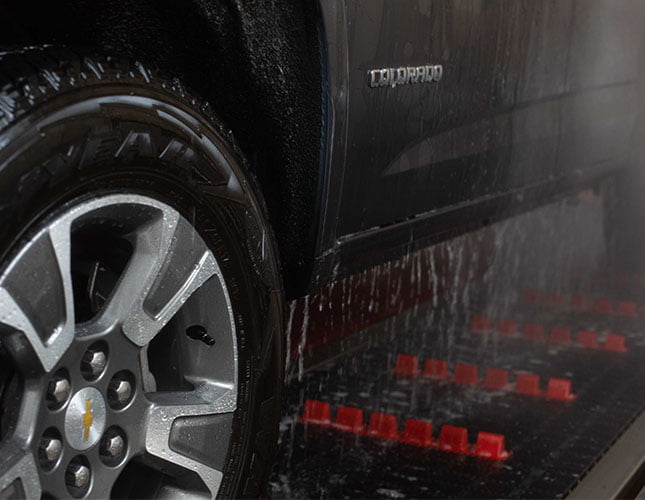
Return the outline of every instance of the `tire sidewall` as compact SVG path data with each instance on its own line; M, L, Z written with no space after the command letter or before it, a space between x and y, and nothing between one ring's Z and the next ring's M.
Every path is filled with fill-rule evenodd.
M274 240L252 179L245 171L243 159L221 127L209 117L203 116L183 89L159 79L131 77L130 83L105 72L98 81L88 81L72 90L54 92L5 128L0 134L0 255L5 264L30 234L38 228L48 216L70 204L102 194L130 192L151 196L174 207L191 222L214 253L224 276L234 312L237 334L239 374L238 407L234 415L233 433L220 497L257 497L267 477L275 446L283 367L282 324L283 299Z

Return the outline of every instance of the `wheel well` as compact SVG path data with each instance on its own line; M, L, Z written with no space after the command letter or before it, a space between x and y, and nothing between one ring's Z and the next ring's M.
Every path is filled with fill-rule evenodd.
M156 66L166 75L175 76L210 104L216 114L233 133L247 157L261 187L278 242L287 294L295 297L303 288L314 253L323 107L318 14L316 2L287 0L264 2L253 0L190 0L183 2L172 0L108 0L101 2L70 0L43 3L36 0L5 0L0 7L0 44L5 47L45 44L60 44L100 50L109 54L134 58Z

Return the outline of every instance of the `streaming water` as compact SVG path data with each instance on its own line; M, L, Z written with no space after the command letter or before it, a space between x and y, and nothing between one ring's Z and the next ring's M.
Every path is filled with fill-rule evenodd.
M269 491L273 497L328 497L491 496L560 495L585 469L590 452L604 449L600 437L582 452L579 434L573 431L547 454L538 443L552 438L541 422L569 429L577 415L591 407L602 416L594 395L606 390L599 375L610 368L598 353L548 343L550 325L559 325L598 330L602 342L611 328L619 328L632 349L645 349L643 338L633 324L572 312L567 304L575 294L587 294L593 299L607 294L616 300L645 297L636 287L621 290L608 285L611 273L598 273L613 263L603 195L588 191L408 254L340 280L290 304L288 322L293 357L288 370L287 400L282 425L280 452ZM444 424L466 427L473 445L480 430L503 434L517 458L484 467L478 462L458 461L450 454L403 449L404 445L299 423L307 399L330 403L332 422L338 406L361 408L366 428L374 411L396 415L399 436L408 418L432 421L434 440ZM446 360L453 378L457 363L478 366L478 386L463 386L452 380L438 383L418 376L400 377L391 373L401 353L417 356L421 372L427 359ZM579 402L556 404L523 400L513 393L513 380L522 372L539 374L544 394L548 377L571 378ZM494 331L474 334L470 326L475 316L518 321L519 329L514 338L506 338ZM511 384L499 390L483 390L485 369L507 369ZM545 324L544 340L526 342L521 326L527 323ZM563 473L559 460L569 460L573 452L581 463ZM493 477L487 467L505 480L505 486L483 487ZM541 304L526 304L526 291L541 292ZM443 468L446 460L455 462L449 474ZM526 456L533 456L533 465L528 466Z

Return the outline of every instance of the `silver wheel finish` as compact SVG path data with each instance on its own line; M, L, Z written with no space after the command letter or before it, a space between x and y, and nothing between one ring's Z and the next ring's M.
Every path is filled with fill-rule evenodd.
M171 206L149 197L135 194L112 194L71 205L53 217L13 256L0 277L0 321L3 338L12 339L9 349L16 358L25 354L11 345L28 345L41 367L39 378L25 381L17 427L0 445L0 494L19 483L28 498L38 497L43 490L62 497L66 466L74 456L85 453L93 475L85 496L105 496L125 464L134 457L147 454L196 473L214 498L224 473L213 466L208 449L202 449L193 441L182 443L182 427L187 419L232 414L237 404L237 351L235 325L229 295L217 260L192 225ZM105 224L107 220L131 240L133 252L106 303L90 321L76 325L72 264L72 234L76 227ZM189 387L160 387L149 366L148 348L172 320L178 330L173 333L182 361L182 376ZM39 470L35 454L40 442L39 431L52 426L64 431L62 456L52 472ZM119 450L124 459L112 467L99 460L99 444L106 428L114 425L124 430L128 445ZM131 373L125 407L112 408L107 404L110 379L123 372ZM201 324L209 334L212 344L178 335L182 328ZM109 344L109 352L82 359L92 341ZM52 375L62 368L70 372L71 396L69 388ZM63 407L52 409L44 404L47 392ZM83 363L92 370L93 381L80 375ZM230 434L214 441L227 448ZM188 496L194 493L169 485L162 490L174 489ZM207 442L200 444L206 448L213 445Z

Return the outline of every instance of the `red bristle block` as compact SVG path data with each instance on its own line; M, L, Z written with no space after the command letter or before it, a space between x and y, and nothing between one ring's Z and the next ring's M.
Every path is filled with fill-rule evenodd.
M613 312L613 305L611 300L606 298L599 298L594 301L593 312L604 314L609 314Z
M333 427L337 428L340 430L357 433L363 433L363 413L361 409L342 406L338 408L335 421Z
M627 350L625 343L625 336L623 335L613 334L611 333L607 335L604 344L604 349L615 352L626 352Z
M448 425L444 425L441 429L439 440L439 445L441 449L462 453L469 451L468 436L466 428L457 427Z
M418 356L409 355L403 354L398 354L396 360L396 364L393 373L398 375L413 376L419 375L420 371L419 366L419 360Z
M546 397L552 399L564 401L569 401L576 398L571 392L571 381L566 379L551 378L548 383Z
M522 394L536 396L540 395L540 380L538 375L523 373L517 375L515 391Z
M371 416L368 430L368 434L375 437L392 440L397 440L399 436L398 431L398 425L396 416L383 413L374 412Z
M330 412L330 407L329 403L322 402L314 400L306 400L305 403L302 421L309 423L320 425L328 425L331 423Z
M444 360L428 359L425 363L424 376L430 377L442 380L447 380L449 376L448 362Z
M570 304L573 309L584 311L589 310L589 300L586 296L578 295L573 295Z
M549 339L549 342L559 344L571 344L571 332L572 334L571 328L565 327L557 326L552 328Z
M476 443L475 454L480 457L495 460L504 460L510 455L505 449L505 439L503 435L494 434L485 432L479 432Z
M591 331L587 331L583 330L578 332L577 340L577 344L582 347L589 348L598 348L598 336L597 332Z
M502 389L508 386L509 380L509 374L507 370L492 368L488 368L485 374L484 385L485 389L496 390Z
M413 419L408 419L406 422L402 441L408 444L420 446L426 446L428 447L432 445L432 427L431 422L424 421Z
M518 330L518 322L510 320L501 320L498 324L498 331L500 335L515 336Z
M478 370L476 365L457 364L455 368L454 380L456 383L468 385L478 385Z
M477 315L472 318L471 327L472 331L477 332L484 333L493 331L493 322L491 318L484 316L479 316Z
M540 324L534 324L528 323L524 325L523 334L524 338L532 340L543 341L545 336L544 330L544 326Z
M555 306L561 306L565 305L566 301L566 297L562 294L556 293L549 293L546 301L548 305Z
M618 303L617 310L618 314L620 315L632 317L637 317L638 315L637 310L637 306L635 302L622 301Z
M539 291L535 290L528 290L524 292L523 298L525 303L535 305L540 303L542 298L541 294Z

